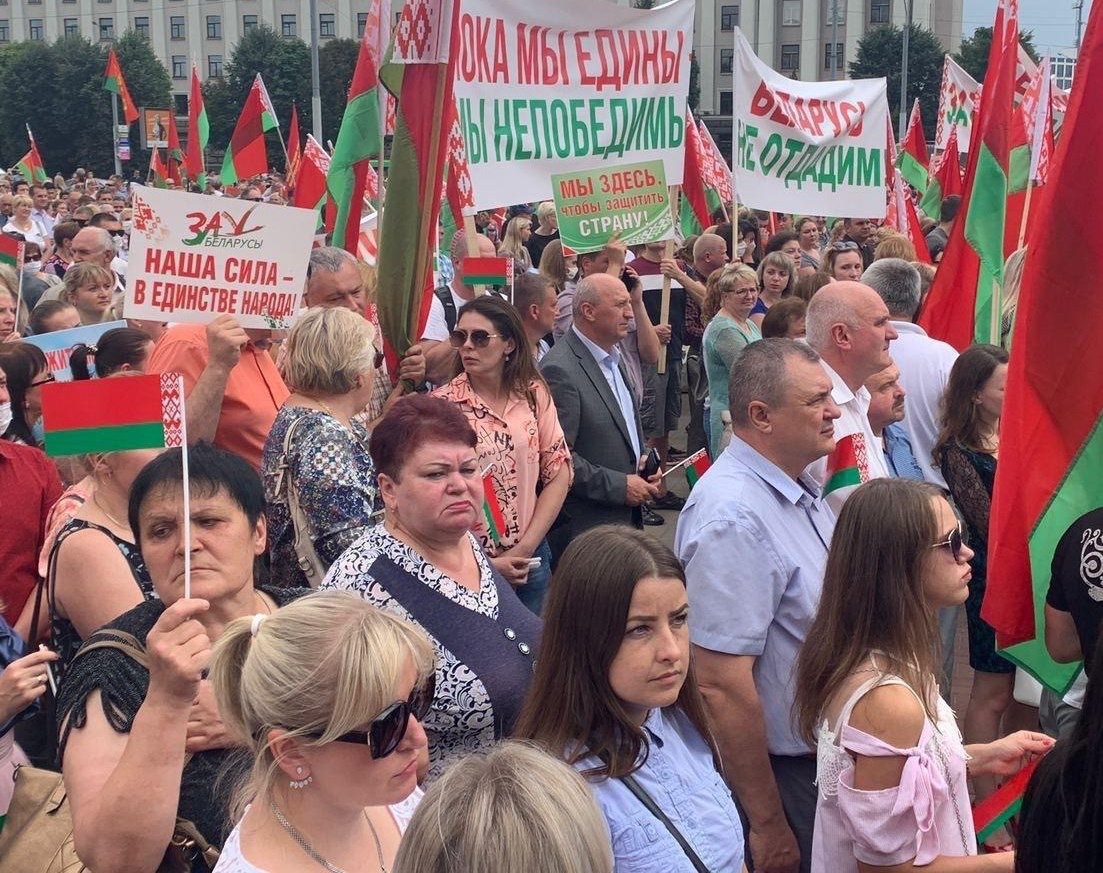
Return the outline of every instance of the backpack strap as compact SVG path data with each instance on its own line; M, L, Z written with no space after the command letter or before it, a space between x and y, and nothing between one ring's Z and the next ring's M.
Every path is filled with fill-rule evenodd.
M444 312L447 328L450 334L454 329L459 316L457 310L450 288L446 284L435 288L433 292L442 305Z

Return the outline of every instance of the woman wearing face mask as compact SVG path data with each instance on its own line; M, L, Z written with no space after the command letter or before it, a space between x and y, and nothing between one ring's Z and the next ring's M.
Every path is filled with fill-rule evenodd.
M238 790L231 816L239 822L226 840L215 873L299 873L305 869L328 870L392 869L399 841L422 793L417 785L418 765L426 753L427 741L421 723L433 698L434 658L424 633L344 592L327 591L309 595L272 614L239 619L226 629L212 653L210 674L220 711L235 734L245 738L253 761L252 773Z
M544 647L515 734L564 759L588 780L608 825L617 873L687 873L705 868L712 873L738 873L743 870L743 833L732 795L719 770L719 760L691 661L684 569L670 550L642 532L619 526L601 526L576 537L560 560L547 605Z
M7 376L10 399L10 421L7 428L3 431L2 438L27 445L40 446L44 437L41 418L41 386L55 380L48 368L44 353L37 347L25 342L15 342L0 345L0 367Z

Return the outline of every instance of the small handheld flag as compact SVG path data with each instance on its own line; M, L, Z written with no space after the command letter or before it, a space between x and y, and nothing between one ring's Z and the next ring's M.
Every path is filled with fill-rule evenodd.
M835 448L828 458L827 469L823 491L824 495L843 488L857 486L869 479L868 466L865 452L864 435L856 433L845 436L837 440Z
M685 461L685 475L688 484L691 490L710 467L711 463L706 450L702 449L697 452L689 456Z
M495 544L499 546L506 527L505 519L494 488L493 476L488 472L483 475L484 498L483 509L484 520L490 537Z
M508 257L465 257L463 263L464 283L471 286L480 285L488 285L499 286L511 284L513 273L513 259Z
M1011 818L1019 812L1027 785L1040 760L1036 759L1025 766L1016 774L1001 785L996 791L973 808L973 819L978 841L982 843Z

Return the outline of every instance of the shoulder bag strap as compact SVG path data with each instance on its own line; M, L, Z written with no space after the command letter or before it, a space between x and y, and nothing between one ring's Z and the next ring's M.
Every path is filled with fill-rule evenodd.
M311 588L318 588L328 569L327 565L322 561L313 544L312 525L300 505L297 491L290 475L290 455L294 434L304 417L300 416L289 425L283 441L283 452L278 467L276 486L276 495L285 497L293 527L293 547L298 560L298 565Z
M677 842L698 873L710 873L709 869L686 840L673 822L669 819L635 778L629 774L619 779L653 816L661 822Z
M457 309L449 287L447 285L435 287L434 293L442 305L445 317L447 329L450 332L455 329L458 316Z

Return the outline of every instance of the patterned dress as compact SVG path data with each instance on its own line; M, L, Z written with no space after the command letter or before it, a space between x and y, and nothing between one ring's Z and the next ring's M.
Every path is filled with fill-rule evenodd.
M290 480L284 487L296 489L300 506L313 527L312 540L319 557L327 566L374 524L373 513L383 507L379 501L375 469L368 451L369 434L362 424L354 421L351 432L326 412L286 404L278 414L265 444L262 460L262 474L268 511L268 533L272 584L283 587L305 586L307 581L299 566L294 547L294 528L285 495L275 493L285 436L293 422L304 419L295 432L288 459Z

